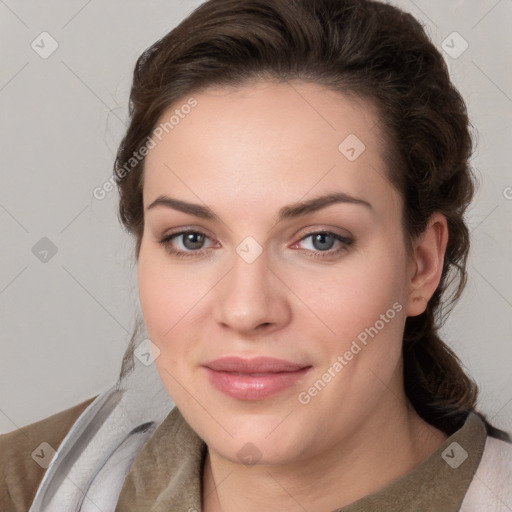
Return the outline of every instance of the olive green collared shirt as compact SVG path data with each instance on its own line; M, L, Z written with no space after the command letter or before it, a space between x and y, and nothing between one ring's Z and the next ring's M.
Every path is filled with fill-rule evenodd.
M132 465L123 485L115 512L201 512L202 471L207 449L206 445L186 422L178 409L174 408L147 442ZM380 489L334 512L368 512L372 511L401 512L454 512L458 511L482 457L487 436L485 425L478 415L470 413L462 427L442 443L440 447L409 473Z

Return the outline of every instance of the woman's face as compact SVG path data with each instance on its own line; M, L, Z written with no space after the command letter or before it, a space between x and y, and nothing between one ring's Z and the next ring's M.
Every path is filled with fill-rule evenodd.
M163 383L188 423L216 453L235 462L283 463L317 455L354 436L363 424L376 423L402 402L401 345L413 267L406 255L401 224L402 200L388 180L376 116L368 104L312 84L300 82L280 83L260 82L235 90L212 88L171 107L160 121L176 116L166 130L160 130L146 159L144 189L145 226L137 267L141 307L149 336L160 352L155 362ZM324 202L320 198L337 194L338 201Z

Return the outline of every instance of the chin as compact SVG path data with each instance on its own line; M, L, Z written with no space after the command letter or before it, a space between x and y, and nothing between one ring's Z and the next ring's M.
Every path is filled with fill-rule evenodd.
M294 442L289 440L286 444L265 439L265 435L256 435L243 438L238 436L230 442L221 444L213 442L208 444L209 448L217 453L224 458L236 464L241 464L249 467L255 465L283 465L291 461L304 451Z
M217 419L232 436L228 435L225 431L219 428L202 433L198 433L211 449L233 462L245 464L246 457L258 464L280 464L296 458L298 454L305 451L308 438L306 426L296 418L292 419L293 414L287 417L291 410L287 408L285 412L264 417L260 415L241 415L237 417L218 416Z

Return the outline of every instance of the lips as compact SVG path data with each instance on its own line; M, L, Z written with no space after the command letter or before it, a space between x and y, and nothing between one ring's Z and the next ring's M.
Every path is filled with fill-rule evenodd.
M219 358L203 365L215 371L234 372L245 374L292 372L303 368L310 365L305 365L291 362L275 358L267 357L259 357L248 359L232 356Z
M275 394L296 384L312 367L307 365L270 357L257 357L248 359L235 356L227 356L208 362L203 365L210 382L216 389L233 398L244 400L259 400Z

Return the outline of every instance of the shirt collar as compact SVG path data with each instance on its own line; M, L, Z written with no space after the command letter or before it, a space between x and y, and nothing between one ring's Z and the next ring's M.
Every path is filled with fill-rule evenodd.
M115 512L147 512L190 511L199 512L201 508L201 493L202 471L207 448L205 443L186 422L176 406L168 415L140 452L125 479ZM439 448L414 469L390 484L334 512L363 512L371 510L385 510L389 512L437 511L454 512L458 511L482 457L487 434L484 423L477 414L470 412L463 426L442 443Z

